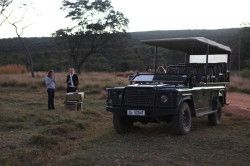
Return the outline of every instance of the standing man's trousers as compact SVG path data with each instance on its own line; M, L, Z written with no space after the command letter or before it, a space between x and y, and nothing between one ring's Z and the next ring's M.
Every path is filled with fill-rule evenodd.
M54 103L55 89L47 89L48 95L48 109L55 109L54 104Z

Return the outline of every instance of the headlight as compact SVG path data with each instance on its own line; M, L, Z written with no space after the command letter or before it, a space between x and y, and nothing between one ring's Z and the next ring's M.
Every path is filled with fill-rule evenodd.
M107 104L111 106L116 106L120 105L123 97L123 95L122 91L114 90L110 90L108 94L109 94L108 97Z
M162 95L161 98L161 102L166 103L168 101L168 97L166 95Z

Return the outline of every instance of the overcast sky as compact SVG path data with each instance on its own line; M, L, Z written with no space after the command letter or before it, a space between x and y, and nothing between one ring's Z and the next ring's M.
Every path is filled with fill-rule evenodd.
M191 29L215 29L240 27L242 23L250 23L250 0L112 0L113 7L118 10L124 13L130 20L128 32L138 31L159 30ZM27 11L24 16L23 26L28 25L30 26L24 30L23 36L28 37L34 37L49 36L59 28L63 28L70 24L70 21L64 18L65 14L67 14L60 10L61 0L15 0L21 2L28 1L32 1L32 8ZM15 37L14 29L6 23L0 27L0 38ZM19 20L25 11L15 9L12 14L12 20Z

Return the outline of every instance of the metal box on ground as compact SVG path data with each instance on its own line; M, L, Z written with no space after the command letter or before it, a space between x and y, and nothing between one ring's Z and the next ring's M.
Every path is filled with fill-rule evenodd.
M66 110L74 111L78 110L76 111L82 111L83 109L83 102L85 95L84 97L84 92L72 92L74 93L70 92L72 93L66 93L66 95L65 106Z
M84 92L69 92L71 93L66 93L66 101L83 101L85 96Z

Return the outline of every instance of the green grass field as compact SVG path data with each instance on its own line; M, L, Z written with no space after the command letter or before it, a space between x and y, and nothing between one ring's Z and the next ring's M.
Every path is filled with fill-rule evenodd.
M183 136L176 136L169 132L169 125L165 123L142 125L138 123L133 131L125 135L116 134L112 126L112 114L105 111L105 88L110 86L127 84L127 78L116 76L119 74L109 73L83 73L80 77L80 90L85 91L87 93L84 105L85 107L83 112L66 111L63 104L65 97L65 73L60 73L56 75L58 85L58 89L56 93L56 111L47 111L47 97L46 90L42 82L43 73L38 73L35 79L30 78L28 74L8 75L0 75L0 165L249 165L250 161L250 123L249 118L236 115L225 111L223 115L223 120L222 124L216 127L207 126L207 118L202 118L194 119L192 131L189 135Z

